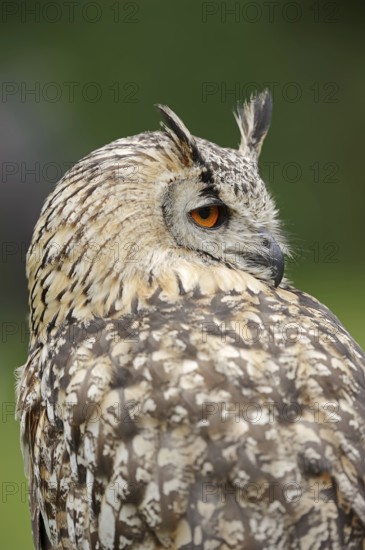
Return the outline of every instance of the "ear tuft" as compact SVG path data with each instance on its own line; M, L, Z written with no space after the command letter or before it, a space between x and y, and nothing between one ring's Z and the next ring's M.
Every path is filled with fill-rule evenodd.
M180 151L184 159L186 164L191 164L196 163L204 166L205 164L197 146L195 139L180 118L168 107L164 105L157 104L155 107L160 113L164 122L161 125L164 130L172 140Z
M257 95L252 95L249 101L237 107L237 111L234 114L236 120L241 134L241 142L238 151L244 155L258 157L261 151L262 145L269 128L272 114L272 97L269 90L265 90Z

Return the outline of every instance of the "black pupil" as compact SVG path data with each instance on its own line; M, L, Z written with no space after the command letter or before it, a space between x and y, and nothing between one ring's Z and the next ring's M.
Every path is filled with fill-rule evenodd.
M209 218L209 217L211 213L211 208L209 207L202 207L204 208L200 208L198 212L200 217L205 220L205 219Z

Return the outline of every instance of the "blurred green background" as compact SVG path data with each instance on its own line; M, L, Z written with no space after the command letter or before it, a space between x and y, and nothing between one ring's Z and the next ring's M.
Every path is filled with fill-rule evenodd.
M1 269L1 367L3 372L0 393L2 419L0 548L32 548L25 482L18 440L18 426L14 419L14 369L25 361L27 349L27 302L24 255L43 201L65 170L82 156L116 138L158 128L159 120L152 104L162 102L174 108L194 134L234 148L240 139L231 111L236 102L256 89L271 88L274 99L274 119L261 156L261 171L277 201L297 258L286 270L295 284L328 304L361 345L365 347L364 320L364 166L365 77L364 4L343 1L287 2L270 0L250 2L154 1L109 1L102 2L1 2L1 63L0 144L2 178L0 203Z

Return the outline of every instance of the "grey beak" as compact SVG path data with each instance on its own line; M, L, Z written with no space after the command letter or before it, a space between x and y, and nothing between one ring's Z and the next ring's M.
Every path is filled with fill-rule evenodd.
M264 249L267 249L267 255L265 252L265 260L267 260L267 264L270 268L271 266L274 282L275 287L278 287L283 277L285 264L284 256L279 246L271 234L267 232L262 232L263 241L263 245Z

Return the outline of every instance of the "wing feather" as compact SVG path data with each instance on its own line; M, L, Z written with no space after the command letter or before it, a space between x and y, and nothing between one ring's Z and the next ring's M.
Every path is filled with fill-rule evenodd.
M64 325L47 345L47 351L34 356L33 363L24 369L19 391L19 414L22 418L25 452L29 453L29 465L34 541L39 549L39 521L41 517L53 548L277 548L361 548L365 538L365 444L364 355L335 317L313 298L289 288L237 295L224 293L213 298L188 296L173 307L156 294L149 310L139 312L133 320L133 335L124 320L96 319L92 324Z

